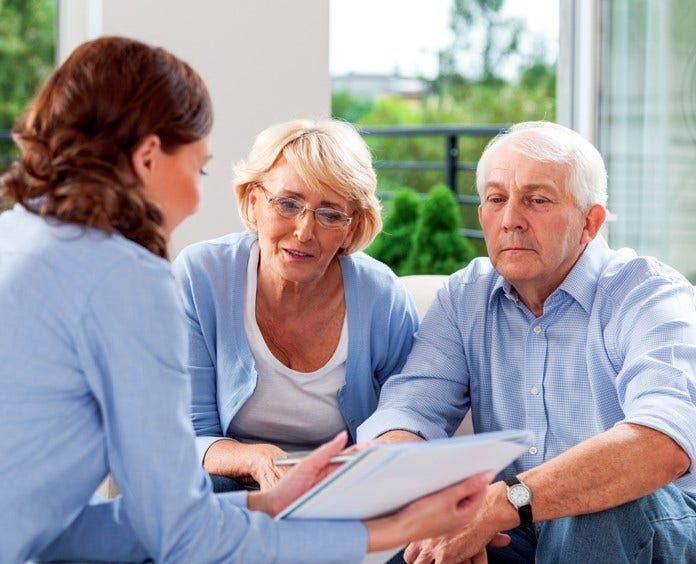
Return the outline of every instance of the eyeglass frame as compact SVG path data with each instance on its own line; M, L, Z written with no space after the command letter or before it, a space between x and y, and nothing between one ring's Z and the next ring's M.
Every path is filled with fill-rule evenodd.
M257 182L254 187L260 187L264 194L266 201L271 205L278 215L286 219L295 219L304 215L307 211L311 211L317 224L326 229L340 229L349 226L353 220L353 216L343 211L334 208L320 207L315 209L311 208L299 200L288 196L277 196L265 188L262 184ZM334 225L325 225L318 217L316 213L323 210L344 216L341 224ZM279 200L290 201L296 203L303 208L296 213L293 215L285 215L281 210L279 206Z

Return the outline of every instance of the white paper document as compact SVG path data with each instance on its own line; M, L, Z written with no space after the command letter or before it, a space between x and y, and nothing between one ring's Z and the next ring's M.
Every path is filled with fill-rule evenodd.
M528 431L503 431L418 442L374 444L361 451L352 459L300 497L275 518L280 519L367 519L392 512L418 498L453 484L481 471L490 470L497 473L511 463L528 448L533 436Z

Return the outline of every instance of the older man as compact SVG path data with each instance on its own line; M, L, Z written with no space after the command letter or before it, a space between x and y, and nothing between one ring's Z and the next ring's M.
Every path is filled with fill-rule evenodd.
M490 486L478 517L457 535L410 545L403 556L407 562L503 562L696 562L696 376L696 311L691 283L674 270L651 257L640 257L630 250L611 250L599 232L606 216L606 170L599 152L580 135L562 126L546 122L520 123L493 140L485 150L477 168L477 187L482 201L478 212L490 258L476 260L450 277L425 317L402 375L392 377L383 389L378 410L359 429L359 440L380 436L385 440L429 439L452 434L470 407L476 432L526 427L535 433L535 443Z

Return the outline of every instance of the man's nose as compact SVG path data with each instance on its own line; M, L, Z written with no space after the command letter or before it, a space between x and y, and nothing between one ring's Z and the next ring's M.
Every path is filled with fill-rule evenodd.
M524 204L521 202L511 198L506 202L503 215L502 227L506 230L522 230L526 229L527 224Z

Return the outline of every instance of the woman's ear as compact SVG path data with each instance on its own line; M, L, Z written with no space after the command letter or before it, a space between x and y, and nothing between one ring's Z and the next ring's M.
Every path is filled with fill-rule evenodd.
M350 246L353 240L356 229L362 217L361 213L353 213L353 218L346 232L340 248L343 250L349 246Z
M161 150L161 142L159 137L154 134L150 134L138 143L131 153L131 163L138 178L143 185L147 186L153 171L155 161Z

